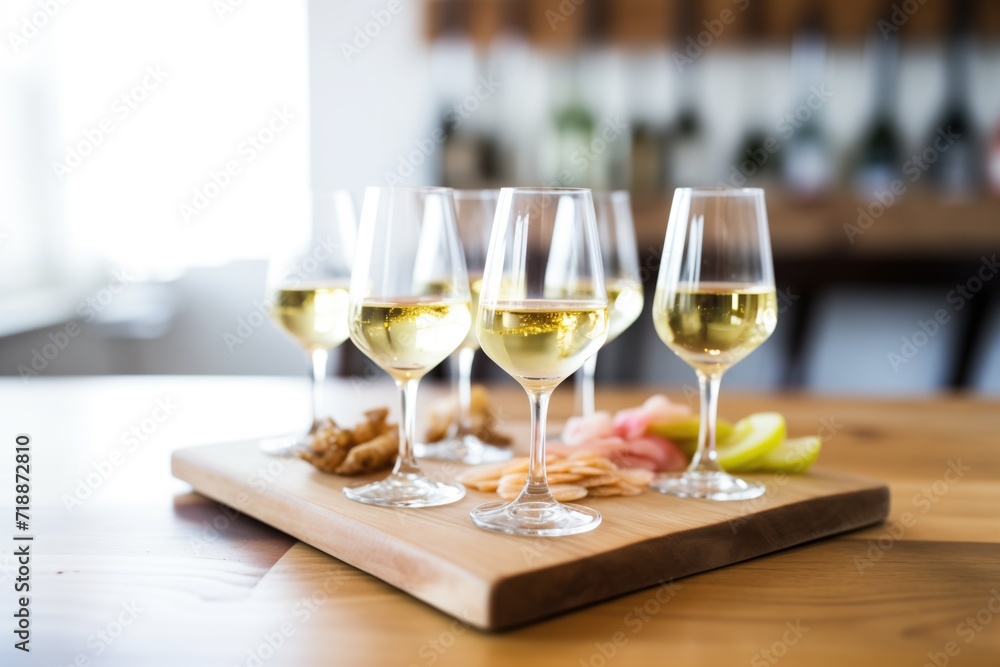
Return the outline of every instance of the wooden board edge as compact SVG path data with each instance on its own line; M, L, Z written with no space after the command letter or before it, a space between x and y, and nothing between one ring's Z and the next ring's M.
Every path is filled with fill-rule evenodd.
M318 506L306 511L292 505L282 492L271 488L266 490L268 503L253 503L253 497L231 476L206 470L189 459L197 457L198 446L173 452L171 458L171 474L188 483L199 493L269 525L333 557L374 576L404 593L478 629L488 629L486 602L490 599L489 582L423 551L421 560L415 559L408 543L384 538L379 544L380 562L373 565L370 559L362 566L360 556L349 548L345 551L344 546L355 544L353 533L364 528L363 522ZM293 511L309 520L333 525L333 529L323 534L323 539L314 539L298 532L280 527L286 523L281 519ZM421 572L431 582L426 591L403 586L413 580L403 580L403 570L420 560L431 565ZM443 588L455 591L466 591L466 597L461 601L459 596L434 592Z
M730 521L705 526L627 546L620 549L580 560L571 567L564 565L532 571L496 582L489 603L485 631L507 631L592 604L659 585L665 585L682 578L737 563L824 538L883 522L889 515L890 495L887 485L878 486L806 500L761 511L746 517L738 531L759 539L733 540L733 529ZM636 571L624 569L624 561L653 563L662 558L662 550L680 539L689 547L684 561L662 570L648 572L639 586L635 584ZM787 532L782 527L797 525L786 516L790 508L805 513L821 509L829 514L821 521L801 522L812 529ZM563 590L568 594L558 599L531 599L519 591ZM580 579L596 572L606 578L595 586L582 586ZM640 558L624 552L637 549L646 551ZM720 551L717 545L731 545L728 551ZM538 609L550 610L540 615Z

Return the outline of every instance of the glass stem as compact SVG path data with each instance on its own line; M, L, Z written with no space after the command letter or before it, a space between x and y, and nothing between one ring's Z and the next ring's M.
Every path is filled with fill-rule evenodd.
M585 417L593 416L595 410L595 380L597 357L597 352L593 356L586 360L582 368L582 372L576 374L576 385L577 413Z
M312 371L313 420L310 433L315 431L326 414L326 383L328 371L329 349L314 349L311 351Z
M399 424L399 453L396 464L393 470L393 474L421 474L413 452L413 441L416 429L416 395L419 379L411 379L404 381L397 380L396 384L399 390L401 410Z
M709 375L697 370L700 390L700 422L698 446L687 472L708 473L721 472L716 449L716 429L718 397L722 373L717 373Z
M547 483L545 444L545 435L547 412L552 389L537 391L528 391L531 408L531 433L529 459L529 467L527 479L526 494L531 495L550 495Z
M471 394L472 370L476 349L463 346L458 349L458 389L459 405L458 422L459 426L458 435L464 435L470 433L472 428L471 419Z

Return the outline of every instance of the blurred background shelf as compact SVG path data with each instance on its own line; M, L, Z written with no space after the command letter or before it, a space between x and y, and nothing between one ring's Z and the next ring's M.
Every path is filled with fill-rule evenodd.
M1000 247L1000 4L994 0L708 0L693 2L638 0L421 0L413 2L339 2L243 3L235 14L177 2L146 11L120 0L95 0L50 22L0 74L0 152L7 162L0 172L0 373L16 376L114 373L303 374L306 366L300 351L268 322L263 310L265 261L289 236L287 227L303 224L306 191L385 185L444 185L467 188L507 185L562 185L631 191L647 290L653 286L673 189L678 186L757 186L766 188L781 310L773 339L727 374L727 385L858 394L925 394L957 388L1000 394L1000 300L989 259ZM603 382L690 385L691 373L657 338L647 312L600 356L598 378ZM146 75L137 62L158 64L168 76L123 119L109 108ZM52 173L104 115L115 127L70 175ZM293 117L250 161L239 148L266 129L277 107ZM340 372L364 382L376 375L347 344L335 354ZM69 322L81 327L68 348L50 354ZM108 291L116 271L125 271L131 282L120 294ZM204 36L196 40L163 39L163 28ZM485 358L478 360L477 374L503 381ZM924 330L942 308L949 321L929 335ZM972 280L980 284L968 298L948 299ZM242 171L228 180L218 170L233 159ZM907 191L882 206L895 182ZM20 6L12 8L11 29L19 30ZM202 201L192 218L178 210Z
M647 0L425 0L425 38L433 40L456 28L460 29L476 44L487 45L511 26L521 26L535 47L558 48L584 41L590 21L599 20L605 24L608 37L613 44L632 46L654 45L671 39L686 22L701 26L703 22L716 20L727 10L735 13L748 12L750 21L737 23L718 38L719 43L740 44L751 42L783 43L791 40L799 26L810 12L823 11L829 18L828 36L835 41L863 40L880 17L892 22L892 4L869 0L709 0L698 2ZM900 8L895 26L906 39L936 39L947 35L949 3L929 0L896 3ZM971 7L977 34L985 38L1000 36L1000 8L990 0L976 0ZM553 24L560 26L558 32L552 29Z
M767 189L767 200L773 252L777 261L808 261L822 259L841 259L855 269L860 263L893 261L913 263L979 261L981 256L1000 250L1000 200L981 198L951 201L927 194L900 196L888 208L875 203L874 211L885 210L880 216L868 213L872 203L847 194L833 194L818 200L804 201L775 189ZM661 248L670 205L670 200L634 201L636 229L640 247L650 251ZM887 282L894 276L885 272Z

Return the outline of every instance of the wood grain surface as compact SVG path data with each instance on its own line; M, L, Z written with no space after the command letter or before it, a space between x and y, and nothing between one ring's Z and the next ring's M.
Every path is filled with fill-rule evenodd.
M813 471L805 475L751 475L768 488L764 496L750 501L724 503L681 499L649 491L635 497L580 500L601 512L604 520L596 530L577 536L535 539L497 534L473 527L468 512L481 503L496 500L496 495L471 491L459 502L442 507L419 509L380 508L349 501L340 491L346 485L360 480L321 473L304 461L292 458L277 460L262 453L256 441L193 447L174 452L172 473L203 494L235 508L367 572L479 629L500 629L530 622L615 596L882 521L888 515L889 489L882 483L837 473ZM421 464L431 479L448 479L467 466L427 461ZM511 424L523 433L529 425ZM364 481L385 476L382 472Z
M307 382L280 378L133 377L72 379L0 380L3 441L27 431L33 438L32 518L37 550L32 565L33 654L13 652L9 634L0 646L0 665L198 666L310 666L391 667L695 665L881 666L943 664L960 667L1000 665L1000 620L994 591L1000 590L1000 401L963 396L913 400L722 393L720 413L733 420L753 411L778 410L785 414L791 435L819 434L825 440L819 467L888 481L892 500L887 523L680 579L673 589L649 588L506 633L479 632L345 563L201 496L168 473L172 450L201 443L240 440L292 431L305 424L310 410ZM179 405L81 505L68 510L62 500L113 451L122 448L122 434L147 418L163 398ZM391 384L359 378L330 385L330 409L350 421L368 407L395 403ZM11 541L0 538L0 614L12 613ZM598 389L598 407L613 409L637 404L655 389ZM527 400L516 387L495 391L511 424L527 418ZM555 419L571 412L571 391L559 389L551 407ZM115 625L131 603L142 609L131 626ZM421 388L421 404L444 391L429 384ZM12 478L13 459L1 456L0 477Z

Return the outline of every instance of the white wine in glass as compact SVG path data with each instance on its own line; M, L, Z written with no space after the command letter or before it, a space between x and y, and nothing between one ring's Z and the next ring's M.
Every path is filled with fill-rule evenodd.
M750 499L764 494L764 485L729 475L719 467L716 449L716 423L719 386L724 372L763 343L776 328L777 306L764 193L761 189L681 188L674 193L653 307L653 322L659 337L676 354L695 369L701 392L698 448L687 471L678 475L662 475L650 485L661 492L683 497L728 500Z
M609 304L609 330L606 345L612 342L637 320L643 309L644 297L639 268L639 260L629 194L626 190L594 194L595 211L604 269L607 296ZM576 373L576 395L577 411L584 416L591 416L595 410L595 378L597 358L596 354L585 362L580 372Z
M469 333L452 358L457 368L455 387L459 407L456 419L444 439L438 442L422 445L419 450L420 455L429 458L458 461L469 464L477 464L509 460L512 455L512 447L498 447L484 442L472 432L471 415L471 375L476 352L480 348L475 326L484 268L491 230L500 190L454 190L458 227L465 254L466 264L470 280L471 308L473 323Z
M594 530L601 521L600 513L587 507L558 503L548 488L545 463L545 424L551 392L599 349L607 338L609 313L600 250L590 190L566 188L502 189L484 273L477 322L478 337L484 352L524 387L532 407L529 468L525 487L515 501L483 504L471 512L473 523L485 529L516 535L559 536Z
M349 327L351 339L359 349L393 378L400 392L399 453L393 472L383 480L344 487L344 495L357 502L394 507L427 507L456 502L465 495L465 487L456 481L429 478L421 471L414 456L416 393L419 380L452 353L468 335L471 323L469 281L456 224L452 190L444 188L371 188L367 189L360 222L358 248L350 286Z
M271 319L305 349L312 362L313 417L311 427L305 434L264 440L260 444L261 449L273 455L289 455L307 447L326 414L325 389L330 352L348 339L348 293L356 227L352 197L346 190L326 193L314 193L310 200L310 224L301 226L301 239L291 250L276 257L269 264L267 285Z

